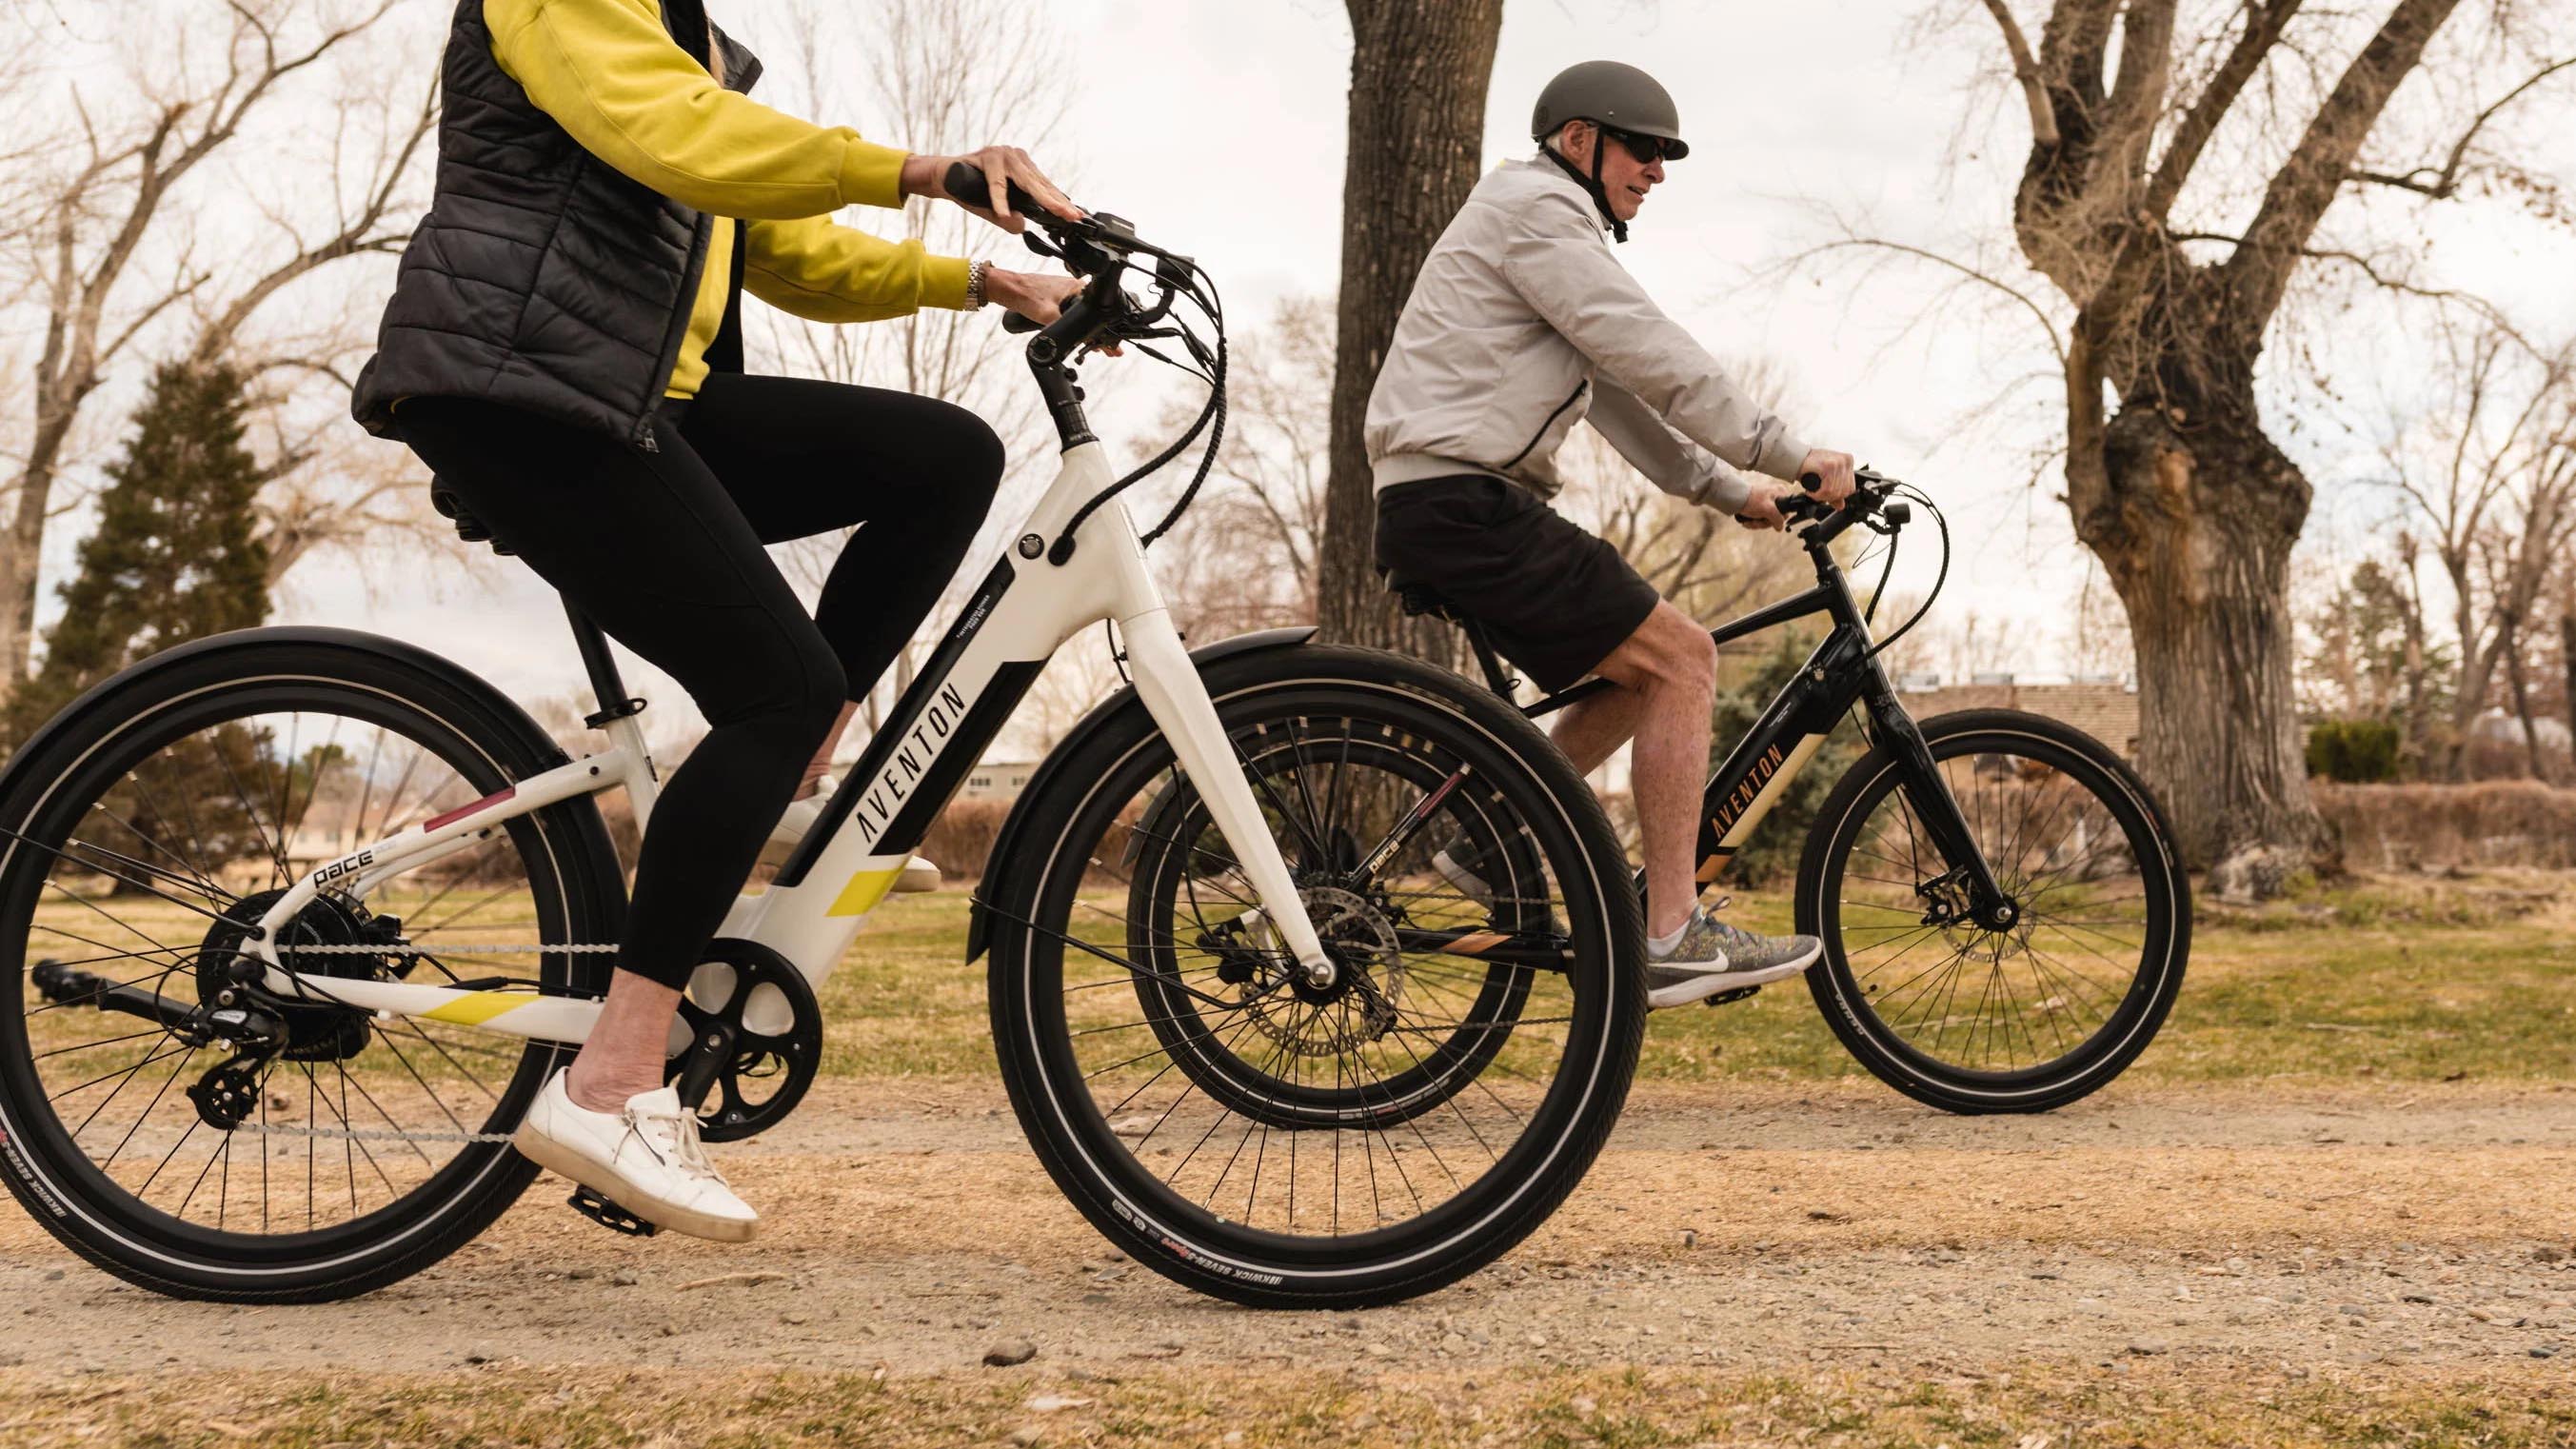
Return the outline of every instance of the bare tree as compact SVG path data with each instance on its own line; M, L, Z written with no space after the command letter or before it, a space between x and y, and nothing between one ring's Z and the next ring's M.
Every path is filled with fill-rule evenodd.
M2365 160L2364 146L2460 0L2383 0L2363 14L2278 0L2050 0L2034 46L2012 0L1982 0L2027 111L2031 143L2012 214L2019 252L2071 310L2071 317L1985 260L1962 262L1906 247L1995 289L2045 324L2064 385L2066 498L2080 539L2101 559L2131 619L2141 680L2142 762L2170 806L2188 861L2216 868L2218 889L2266 891L2331 848L2306 788L2301 733L2291 691L2294 633L2286 605L2289 555L2309 508L2311 484L2264 429L2255 369L2305 263L2319 259L2385 288L2477 307L2476 299L2420 283L2390 254L2319 239L2319 222L2348 189L2373 185L2439 199L2519 175L2496 147L2506 110L2570 62L2533 60L2509 78L2496 73L2517 55L2514 7L2500 5L2486 50L2433 83L2440 109L2458 113L2436 163L2410 168ZM2209 218L2251 212L2241 226L2183 219L2186 212ZM1886 245L1884 239L1849 236L1842 245Z
M1317 566L1323 542L1335 304L1328 296L1282 299L1264 327L1232 339L1226 436L1208 484L1180 526L1153 551L1156 569L1184 629L1205 638L1315 619ZM1176 436L1197 416L1201 400L1176 396L1161 416L1161 430Z
M226 230L186 183L240 146L257 122L387 18L394 1L231 0L212 64L199 64L187 45L204 38L189 24L173 37L143 32L141 16L118 38L151 54L177 53L157 71L136 62L120 87L87 86L42 76L16 82L1 96L14 134L44 138L9 162L10 183L0 190L0 258L12 302L42 312L41 343L24 388L33 414L12 474L0 488L11 509L0 543L0 694L14 688L28 668L45 529L79 502L57 498L57 484L80 457L84 408L135 344L166 319L191 319L190 355L203 359L230 355L252 375L315 364L311 351L244 351L253 321L282 290L340 259L399 247L402 235L390 225L432 118L435 100L426 93L352 177L335 177L336 217L322 228L299 224L283 204L264 210L283 246L225 237L220 248L201 242L200 229ZM277 459L281 477L307 460L290 450Z
M919 151L952 152L1003 140L1033 149L1065 180L1062 163L1040 148L1056 134L1071 94L1059 36L1036 11L1001 0L877 0L862 7L794 0L783 6L764 101L793 112L829 119L856 118L868 135ZM1033 392L1010 364L1019 349L990 315L930 308L903 318L852 327L812 323L766 309L752 309L748 340L763 364L829 380L900 389L967 405L993 425L1010 460L1001 502L968 558L970 578L998 547L998 531L1016 522L1015 499L1035 463L1053 457ZM842 222L922 242L933 254L987 256L1018 243L954 205L915 197L900 213L854 210ZM844 529L780 546L782 571L809 593L818 590L851 534ZM861 704L861 720L871 731L907 685L934 639L912 640ZM842 58L868 57L855 82Z
M2127 678L2135 672L2135 653L2127 617L2115 593L2098 567L2090 560L2065 627L2062 641L2068 670L2077 676Z
M2496 326L2448 330L2444 355L2450 396L2381 447L2395 486L2424 521L2431 553L2450 585L2458 660L2446 771L2452 779L2464 778L2470 725L2488 704L2500 665L2513 673L2519 691L2525 631L2576 527L2576 356L2533 356L2518 336Z
M1435 621L1405 621L1373 570L1374 494L1362 431L1367 402L1419 266L1478 180L1486 96L1501 23L1501 0L1346 0L1353 40L1325 539L1319 578L1319 623L1333 639L1405 648L1432 658L1447 658L1452 646L1447 629Z

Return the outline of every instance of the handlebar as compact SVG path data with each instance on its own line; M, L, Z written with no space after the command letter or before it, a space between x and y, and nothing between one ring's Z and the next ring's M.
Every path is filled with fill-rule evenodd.
M960 161L952 164L941 179L949 198L963 202L990 206L990 184L986 173L967 162ZM1063 224L1063 219L1057 216L1015 182L1006 180L1005 188L1009 209L1033 222L1049 222Z
M1809 546L1822 546L1855 524L1863 523L1874 515L1883 515L1889 525L1900 526L1911 516L1906 504L1887 501L1900 482L1865 467L1854 470L1855 491L1837 508L1814 498L1784 497L1778 506L1784 522L1808 521L1814 524L1805 534ZM1823 485L1821 475L1807 471L1797 481L1812 493Z

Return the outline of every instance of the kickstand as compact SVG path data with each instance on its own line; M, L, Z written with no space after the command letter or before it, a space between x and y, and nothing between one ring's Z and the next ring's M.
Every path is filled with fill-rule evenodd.
M658 1226L637 1216L607 1199L588 1187L577 1186L568 1200L570 1206L582 1215L599 1224L623 1235L638 1237L651 1237L659 1231Z

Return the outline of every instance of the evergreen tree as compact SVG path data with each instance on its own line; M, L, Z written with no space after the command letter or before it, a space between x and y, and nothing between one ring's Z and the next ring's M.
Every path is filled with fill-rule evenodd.
M59 590L65 610L47 633L44 665L13 695L0 725L0 740L13 748L84 689L131 663L191 638L261 624L267 613L265 547L253 537L257 467L243 443L244 381L231 366L166 363L157 370L124 456L109 467L97 530L80 546L76 576Z
M109 467L98 528L79 548L76 576L59 590L65 609L46 635L45 662L0 710L0 744L13 751L81 692L134 662L190 639L260 624L267 614L265 547L253 536L257 467L243 443L244 379L230 366L171 363L157 369L123 457ZM73 833L80 855L109 877L112 894L146 889L145 873L115 861L114 855L191 875L245 859L265 873L281 812L270 787L270 730L256 719L226 722L173 741L109 791Z

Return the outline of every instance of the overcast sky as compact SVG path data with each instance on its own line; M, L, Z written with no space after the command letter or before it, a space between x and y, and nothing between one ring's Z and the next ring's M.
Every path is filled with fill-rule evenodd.
M1937 325L1912 325L1951 279L1925 266L1893 266L1864 279L1858 264L1795 279L1758 281L1764 268L1827 234L1820 207L1864 218L1876 232L1955 253L2010 247L2004 224L2028 139L2021 106L1992 70L1999 49L1979 7L1951 1L1959 24L1927 33L1914 0L1617 4L1511 0L1494 71L1486 132L1487 164L1526 152L1529 105L1548 75L1575 59L1615 58L1646 66L1674 91L1694 153L1651 198L1619 259L1718 353L1778 358L1791 382L1799 433L1922 484L1948 505L1959 553L1941 609L2011 623L2032 671L2058 667L2058 623L2082 573L2051 469L2031 488L2033 460L2060 428L2036 325L2012 309L1960 297ZM1079 200L1129 216L1145 235L1196 255L1220 278L1237 321L1264 316L1272 299L1335 287L1350 36L1338 2L1184 3L1180 0L1051 0L1043 9L1078 88L1058 136ZM380 578L371 602L349 568L300 573L281 616L382 630L442 649L522 695L554 694L579 678L556 598L515 563L485 569L489 589L434 591ZM2417 237L2426 279L2504 294L2528 328L2561 338L2576 331L2576 245L2504 206L2479 204L2389 211ZM2302 416L2293 452L2320 485L2318 533L2357 528L2387 507L2382 491L2329 485L2355 468L2354 417ZM2403 394L2420 380L2409 339L2379 313L2358 322L2341 382L2354 395ZM717 17L778 65L786 42L762 0L716 0ZM2576 126L2556 124L2545 170L2576 181ZM632 680L668 718L687 709L680 691L638 666ZM2576 85L2534 100L2562 119L2576 115ZM1934 550L1915 548L1901 579L1928 585ZM2372 218L2343 205L2329 224L2367 235ZM1139 456L1161 440L1112 432L1113 446ZM2015 405L1967 422L2019 378ZM1141 405L1107 415L1123 427L1151 422Z

